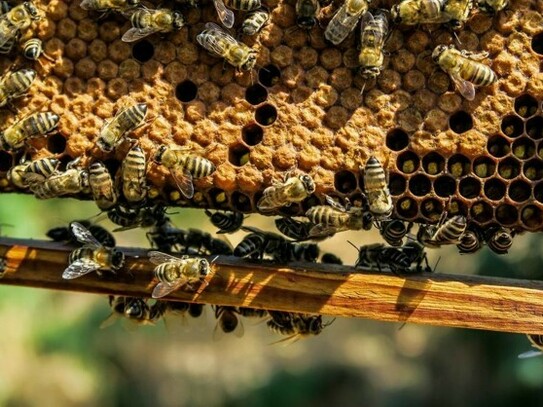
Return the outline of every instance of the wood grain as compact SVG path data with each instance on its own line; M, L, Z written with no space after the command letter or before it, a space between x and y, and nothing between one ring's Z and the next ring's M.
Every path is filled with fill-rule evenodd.
M543 334L543 282L472 276L428 274L405 277L356 271L352 267L316 264L299 264L281 265L249 262L233 257L221 256L214 261L207 285L203 284L192 292L177 290L166 299L213 304L239 306L397 322L403 322L520 333ZM153 265L146 258L147 249L120 248L128 256L124 268L115 275L106 274L102 279L93 273L74 280L62 280L61 275L67 264L68 253L74 248L51 242L2 238L0 242L0 255L4 260L2 284L92 293L149 297L156 282L153 275Z

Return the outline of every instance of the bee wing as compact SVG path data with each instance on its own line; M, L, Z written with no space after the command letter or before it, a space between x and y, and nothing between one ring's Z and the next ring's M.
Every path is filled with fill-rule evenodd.
M88 245L94 248L102 247L102 244L81 224L77 222L71 222L70 225L72 232L78 241L83 244Z
M213 23L207 23L205 27L209 30L213 30L213 35L209 35L204 37L197 36L197 40L200 44L203 47L207 50L220 56L224 54L227 44L237 45L237 40L217 25Z
M265 234L268 232L264 232L263 230L253 227L249 226L243 226L240 228L244 231L259 234Z
M232 28L234 24L234 20L235 20L234 14L231 10L227 9L223 1L224 0L213 0L214 5L216 9L220 20L224 26L228 28Z
M335 227L329 226L327 226L323 224L317 224L310 229L309 233L309 237L324 237L333 235L338 232L344 230Z
M104 329L112 325L119 319L119 315L112 313L101 323L99 327L100 329Z
M474 100L475 96L475 87L471 82L467 81L456 75L451 75L451 78L455 84L460 93L468 100L470 101Z
M538 350L531 350L526 352L525 352L518 355L518 358L521 359L525 359L534 357L538 356L543 355L543 352Z
M82 0L80 4L80 7L85 10L95 10L95 7L93 7L93 0Z
M91 260L87 259L78 259L69 265L64 271L62 275L62 279L73 279L78 278L93 271L100 269L100 265Z
M150 35L160 31L160 28L156 27L138 28L133 27L124 33L122 37L122 41L127 42L134 42L139 40Z
M176 284L168 284L161 282L158 283L153 290L152 294L152 298L161 298L167 295L176 290L188 281L184 278L180 278L179 280L174 283Z
M279 207L272 202L271 203L270 196L266 194L266 189L263 196L262 196L257 203L257 208L262 211L269 211L277 208Z
M10 21L10 16L9 18L7 13L0 16L0 47L1 47L16 38L18 34L19 30L19 25L15 24Z
M39 183L41 183L46 179L43 175L35 173L29 172L31 173L24 173L23 176L24 181L27 185L31 185Z
M189 199L194 196L194 188L192 175L189 171L183 170L177 167L174 167L169 170L176 184L184 196Z
M149 259L153 264L158 265L168 262L172 262L173 261L178 262L183 259L181 259L170 255L159 251L149 251L148 254Z
M331 197L327 195L326 194L325 199L328 204L329 205L335 209L340 211L342 212L346 212L346 210L344 206L337 202Z
M354 28L359 20L360 16L359 14L352 15L347 12L347 8L344 4L333 17L329 24L325 33L326 38L330 41L335 45L337 45L344 41L350 33ZM336 26L336 33L333 38L329 38L326 34L330 26ZM338 30L337 26L341 26L344 27L340 30ZM341 34L337 34L338 31Z

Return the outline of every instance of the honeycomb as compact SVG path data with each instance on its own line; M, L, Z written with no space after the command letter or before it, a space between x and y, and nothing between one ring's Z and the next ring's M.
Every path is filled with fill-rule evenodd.
M310 34L295 27L295 0L263 0L271 12L271 19L258 36L242 38L258 52L257 70L242 74L201 48L194 39L208 21L218 21L212 4L182 9L187 23L180 31L162 36L154 35L132 44L120 40L131 24L122 16L111 14L104 16L80 9L79 1L35 0L47 16L23 34L25 38L35 35L44 41L44 50L56 62L33 63L39 74L27 97L15 101L17 115L7 109L0 111L1 128L32 112L49 110L61 116L57 133L32 140L31 158L55 155L65 164L76 157L83 157L82 164L101 159L114 174L131 145L126 142L108 155L94 145L101 126L121 108L134 103L147 102L151 120L131 134L150 157L160 142L193 147L218 167L214 175L195 181L196 193L192 200L184 201L165 168L151 162L147 173L156 199L173 206L194 206L254 212L263 190L295 167L313 176L317 186L316 193L300 204L280 210L283 215L302 215L311 205L323 203L325 194L357 202L362 198L363 182L360 170L371 155L375 155L388 170L397 219L427 223L435 222L443 211L463 214L479 226L498 224L518 230L543 231L543 60L543 3L531 0L512 1L511 9L492 17L476 12L458 35L462 50L489 52L489 63L500 79L492 87L478 88L474 101L465 100L455 91L453 82L430 58L435 45L455 43L454 33L443 27L395 27L385 46L388 52L384 70L375 81L366 83L357 72L357 31L337 47L324 42L323 29L317 25ZM22 153L0 152L0 190L6 192L18 190L5 178L9 168L20 160ZM0 60L4 72L11 66L32 65L18 54ZM339 4L324 7L319 18L324 28ZM236 12L236 28L243 18ZM160 5L174 7L176 3L165 2ZM391 2L371 5L389 7Z

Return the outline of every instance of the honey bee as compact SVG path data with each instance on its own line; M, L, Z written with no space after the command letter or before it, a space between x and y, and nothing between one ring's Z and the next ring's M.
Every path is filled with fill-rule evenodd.
M321 257L321 263L329 264L333 264L342 265L343 263L343 261L337 256L332 253L324 253Z
M479 231L473 228L469 228L463 233L457 246L461 254L474 253L481 249L483 245L483 241Z
M159 217L164 213L165 209L162 205L156 205L136 207L131 207L121 204L119 204L107 211L107 216L110 221L122 227L112 230L115 232L124 231L139 227L145 228L146 227L150 227L156 224Z
M54 174L57 170L60 164L60 161L54 158L49 157L41 159L35 160L28 163L22 163L11 168L8 172L8 177L13 184L19 188L24 189L28 187L30 183L42 181Z
M76 222L84 226L103 246L110 247L114 247L116 243L115 239L111 233L100 225L94 224L86 220L78 220ZM66 244L73 244L77 242L77 238L73 233L69 225L67 226L61 226L50 229L45 235L56 242L63 242Z
M254 10L248 13L243 22L241 26L241 34L249 36L254 36L262 29L269 19L269 12L264 8L259 8L261 9Z
M249 318L263 318L268 315L267 311L263 309L259 309L247 307L237 307L237 312L244 317Z
M134 146L128 153L122 163L121 171L122 189L123 194L126 200L131 203L137 203L143 201L146 197L148 188L146 178L147 163L145 155L140 146Z
M227 9L225 5L223 0L213 0L213 3L218 14L219 18L219 19L223 25L227 28L232 28L234 24L235 18L234 14L231 10Z
M518 358L523 359L534 357L538 356L543 355L543 335L531 334L527 334L529 335L526 335L531 344L531 346L538 350L531 350L518 355Z
M478 8L485 13L490 15L494 15L503 10L509 5L509 0L478 0Z
M71 252L69 256L69 265L62 274L62 278L67 279L74 279L85 275L93 271L97 271L100 276L102 270L108 270L114 272L120 269L124 263L125 258L124 253L114 248L104 246L82 225L73 221L70 225L73 233L79 242L85 245Z
M147 105L144 103L140 103L126 108L117 113L115 117L105 123L100 132L97 142L98 147L105 152L110 152L124 141L124 136L138 127L143 123L147 113Z
M243 213L235 211L223 212L218 212L212 213L206 209L205 212L214 226L220 229L215 233L220 234L229 233L233 233L240 229L243 224L244 218Z
M366 163L364 174L364 186L365 194L367 198L370 212L376 220L381 220L388 219L392 212L393 208L391 195L389 191L385 172L381 164L373 155Z
M54 61L54 58L46 54L43 49L43 45L41 40L37 38L32 38L23 43L22 48L23 52L23 56L28 59L34 61L40 61L40 57L44 56L43 57L52 62Z
M257 52L246 45L238 41L233 37L224 31L217 25L213 23L206 23L204 31L198 34L196 38L199 44L208 51L216 55L225 59L228 63L237 68L244 71L249 71L253 69L257 60Z
M275 220L275 224L278 230L284 235L296 241L308 240L312 238L310 235L310 231L313 226L310 222L302 222L294 219L290 217L282 217Z
M117 203L117 193L111 176L104 164L100 162L94 162L89 168L89 185L95 202L100 209L105 210L109 209Z
M22 96L27 92L35 79L37 74L35 70L29 69L23 69L18 71L8 73L0 79L0 107L4 106L9 103L13 99Z
M0 47L3 47L7 43L16 39L19 35L20 31L28 28L33 22L41 19L41 16L38 10L32 1L27 1L15 7L0 16Z
M384 58L383 47L388 34L389 27L387 11L381 10L376 10L374 11L368 11L363 15L361 25L360 49L359 58L360 70L361 76L365 79L372 79L377 77L383 69L384 63Z
M244 333L244 328L241 319L237 317L238 311L236 307L226 306L214 306L215 316L217 319L217 323L214 329L213 336L213 340L218 340L225 334L233 333L237 337L242 337Z
M203 258L184 256L180 258L174 257L164 253L156 251L150 251L148 254L150 261L157 266L154 270L155 276L159 281L153 290L152 295L153 298L161 298L167 295L185 285L189 287L193 283L200 282L210 273L210 266L207 260Z
M399 3L392 6L391 11L391 19L396 24L415 25L429 23L441 23L443 19L442 11L445 5L446 0L404 0Z
M447 22L450 27L455 30L461 29L466 21L468 20L470 12L473 7L473 0L445 0L443 11L443 22Z
M502 227L497 227L489 229L485 234L486 236L486 241L489 248L494 252L498 254L507 254L513 243L513 237L511 233Z
M355 268L360 267L366 267L372 269L377 268L379 272L383 272L383 267L387 268L396 275L408 274L411 264L410 258L406 255L401 248L391 247L386 247L385 245L377 243L378 244L365 245L358 248L353 244L351 243L359 252L358 258L355 264Z
M355 27L362 16L368 9L370 1L366 0L346 0L333 17L326 28L324 35L326 39L335 45L337 45L344 41L350 33Z
M466 230L467 222L465 217L461 215L457 215L448 220L445 221L446 216L446 212L444 212L440 222L434 226L429 225L425 226L420 226L417 235L417 240L426 247L437 248L446 244L458 244L461 240L462 236Z
M257 9L261 7L261 0L225 0L225 4L228 8L236 10L245 11L252 11Z
M141 39L155 33L167 33L180 30L186 22L183 16L179 11L175 11L165 8L153 10L155 9L140 8L135 11L131 12L130 19L132 26L128 31L123 34L122 41L127 42L133 42Z
M454 48L454 46L438 45L432 53L432 57L442 70L449 74L459 91L466 99L472 101L475 97L475 86L485 86L493 84L497 80L497 76L491 68L484 64L476 61L482 60L487 57L488 53L484 52L480 53L473 53L464 50L460 51Z
M154 159L154 161L165 166L170 172L179 189L185 197L189 199L194 196L194 191L193 178L195 179L211 175L216 169L215 165L210 161L198 155L191 154L185 149L173 149L163 145L159 147Z
M262 198L258 201L257 206L260 211L268 211L302 201L315 191L315 184L311 176L305 174L293 176L288 173L285 176L283 183L278 183L265 189Z
M125 318L138 325L154 325L154 321L151 316L151 309L144 298L118 296L109 295L109 303L112 313L108 318L101 323L100 328L103 329L111 325L119 318Z
M398 247L403 245L403 241L404 237L408 234L414 224L404 222L400 220L395 219L391 220L383 221L379 223L379 231L384 240L390 245Z
M311 335L319 335L325 327L331 324L333 320L329 323L323 324L321 315L315 315L277 311L268 311L270 318L267 322L268 328L274 332L289 336L279 342L292 340L296 341L301 338L307 337Z
M40 112L29 115L20 120L11 126L0 132L0 150L12 151L23 147L27 139L47 134L55 129L58 124L59 116L51 112Z
M312 237L330 236L338 232L349 230L358 230L371 228L372 216L360 208L354 207L349 203L345 206L336 202L330 197L326 195L326 201L331 206L321 205L312 207L304 214L315 226L312 227L309 234Z
M140 0L81 0L80 6L82 9L87 10L105 12L113 10L114 11L125 11L138 6L140 4Z
M317 17L320 12L320 5L318 0L297 0L296 5L296 22L298 27L308 31L313 29L318 22Z

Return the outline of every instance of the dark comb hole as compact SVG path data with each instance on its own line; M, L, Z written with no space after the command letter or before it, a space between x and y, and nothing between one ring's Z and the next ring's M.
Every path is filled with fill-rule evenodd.
M268 126L272 124L276 121L277 117L277 110L274 105L268 104L264 104L256 109L255 114L255 118L256 122L263 126Z
M466 216L467 212L465 205L461 202L457 200L451 200L448 206L448 213L449 217L457 215L461 215Z
M464 111L459 111L450 116L449 121L449 125L452 131L458 134L464 133L469 130L473 127L473 121L471 115Z
M511 225L517 222L518 212L514 206L506 204L501 204L496 210L496 219L501 225L506 226Z
M472 199L478 197L481 191L481 183L478 179L471 177L466 177L460 181L459 186L459 193L467 199Z
M443 197L448 197L454 194L456 187L456 182L454 178L450 176L445 175L437 178L434 183L434 190L438 196Z
M514 108L518 115L524 118L527 118L532 116L537 112L538 104L537 100L532 96L528 94L525 94L515 99Z
M235 191L232 195L232 205L234 209L242 212L249 212L252 210L252 206L250 198L246 195L237 191Z
M295 216L299 214L300 210L300 205L296 204L290 204L292 205L281 207L278 212L282 216Z
M523 132L524 123L522 119L516 115L509 115L504 117L501 124L501 130L506 136L514 138L520 136Z
M396 205L396 211L400 217L411 219L417 215L418 211L417 204L412 198L406 197L399 199Z
M352 172L344 170L346 171L340 171L335 174L334 181L335 189L339 192L348 194L354 191L357 187L357 181L355 176Z
M543 55L543 32L542 32L533 36L531 44L532 48L533 51L540 55Z
M534 189L534 196L536 200L542 203L543 203L543 182L537 184Z
M246 164L249 160L250 156L250 151L247 147L242 144L237 144L229 147L229 154L228 156L229 162L236 166L242 166Z
M409 143L409 136L403 129L397 128L389 131L386 137L386 146L390 149L394 151L400 151L407 147Z
M527 228L532 229L536 229L540 228L543 222L542 211L534 205L528 205L522 209L521 214L521 221Z
M250 146L256 145L262 142L263 136L263 128L256 123L252 123L244 126L242 130L242 138L245 143Z
M153 58L154 54L154 46L147 40L143 40L133 45L132 52L133 58L142 63L146 62Z
M496 169L496 165L494 161L488 157L482 156L475 159L473 163L473 171L478 177L485 178L493 175Z
M47 148L51 153L58 154L64 152L66 145L66 140L61 134L57 133L52 135L47 138Z
M527 178L534 181L537 181L543 178L543 162L537 159L533 159L523 164L523 172L526 177Z
M281 75L280 69L276 66L271 64L264 67L259 70L258 78L260 83L265 86L269 87L273 86L279 82Z
M495 200L496 201L502 199L505 195L506 191L506 187L505 183L498 179L493 178L485 182L484 187L484 193L487 198L491 200Z
M389 176L389 189L391 194L394 195L400 195L404 193L406 189L407 183L405 177L397 173L391 173Z
M490 137L487 143L487 149L490 154L495 157L498 158L504 157L506 155L510 152L510 146L508 141L504 137L497 135Z
M414 195L419 196L424 196L431 192L431 183L430 179L426 176L421 174L418 174L411 178L409 182L409 189Z
M302 209L304 213L310 208L314 206L321 205L322 203L315 195L311 195L303 201L302 202Z
M471 216L474 220L480 223L486 223L492 220L493 214L492 206L486 202L477 202L472 206L470 210Z
M439 200L434 198L430 198L422 201L421 206L421 213L424 217L433 222L433 221L438 221L443 211L443 203Z
M522 137L514 141L512 147L512 151L513 155L520 159L525 159L530 158L535 155L536 148L534 141L526 137Z
M423 168L425 172L431 175L435 175L443 171L445 166L445 159L438 153L433 152L428 154L423 158L422 162Z
M198 89L196 84L189 80L185 80L177 85L175 92L176 98L180 101L184 103L188 103L196 98Z
M228 197L224 191L224 190L217 188L212 188L208 193L211 200L211 203L215 206L219 207L223 207L227 206L228 202Z
M246 89L245 97L248 102L252 105L258 105L262 103L266 100L268 96L268 92L265 87L259 84L254 84Z
M471 164L468 158L460 154L456 154L449 158L448 163L448 171L453 177L458 178L465 175L469 173L471 169Z
M520 165L519 161L511 157L508 157L499 163L498 168L498 172L503 178L508 179L512 179L518 176L520 172Z
M517 180L509 185L509 196L513 201L518 202L523 202L530 198L531 192L531 188L529 183L525 181L521 180Z
M539 139L543 138L543 117L539 116L537 116L530 119L526 122L526 132L529 137L535 140L539 140Z
M73 157L72 157L68 155L64 155L58 159L60 163L59 166L59 170L61 171L65 171L68 164L72 161L73 161Z
M121 162L115 159L108 159L104 161L103 162L103 163L110 174L113 178L121 165Z
M418 169L420 164L420 160L418 156L414 152L410 151L405 151L398 156L397 161L397 169L406 174L410 174L414 172Z
M0 171L4 172L8 171L11 168L12 164L12 156L8 153L4 151L0 151Z

